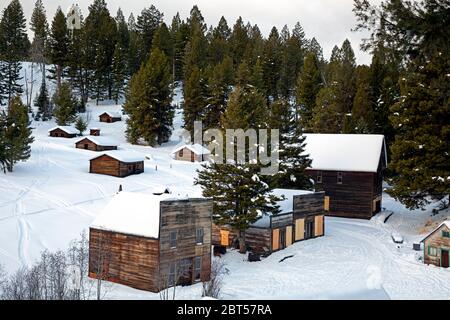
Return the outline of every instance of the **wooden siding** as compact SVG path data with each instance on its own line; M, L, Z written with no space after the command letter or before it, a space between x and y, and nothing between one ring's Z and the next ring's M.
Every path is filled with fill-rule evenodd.
M153 239L91 228L89 239L89 276L96 279L98 271L102 279L140 289L154 292L158 292L159 240ZM99 263L103 263L103 267L98 267Z
M121 118L119 117L112 117L104 113L99 116L99 121L101 122L112 123L116 122L121 121Z
M374 185L380 185L380 182L375 180L383 178L381 173L352 172L342 172L342 184L337 184L337 179L338 171L322 171L322 183L317 183L317 170L307 170L310 177L316 181L315 186L317 191L325 191L325 196L329 196L329 210L328 215L333 216L369 219L373 216L373 200L379 195L378 190L374 190Z
M113 150L117 150L117 146L101 146L96 144L87 138L85 138L80 141L76 143L76 148L81 149L83 149L93 151L102 151Z
M293 242L292 239L293 232L292 227L291 225L286 227L286 247L292 245Z
M315 232L314 236L316 237L323 236L324 234L324 216L322 215L318 215L320 216L315 216Z
M139 174L144 172L144 163L143 161L131 163L125 163L111 157L107 155L103 155L91 160L90 161L90 173L102 174L114 176L119 177L125 177L134 174Z
M246 243L250 248L253 252L263 253L271 250L271 229L249 227L245 234Z
M295 241L299 241L304 240L305 226L305 218L295 219L295 238L294 236Z
M222 245L221 233L220 232L221 230L228 231L228 246L231 246L234 240L238 238L238 234L236 230L232 229L229 225L217 225L213 223L212 228L212 244L215 245Z
M442 250L450 251L450 238L444 237L442 236L442 232L445 231L450 232L450 230L447 226L443 225L438 229L436 230L424 240L424 263L428 264L432 264L437 266L441 266ZM428 253L428 247L432 247L437 249L437 255L433 256Z
M189 149L186 147L182 149L182 156L180 156L180 152L181 150L176 152L175 154L175 158L176 160L192 162L197 162L208 161L210 157L208 156L210 155L198 155L194 153Z
M160 237L160 265L161 279L167 278L171 263L178 263L183 259L192 259L195 257L201 257L202 263L200 277L202 282L209 280L211 271L212 219L212 201L207 199L188 199L190 200L165 201L161 202ZM196 238L196 229L203 228L203 243L197 245ZM173 231L177 234L176 247L172 248L170 244L170 236Z
M52 137L71 138L73 138L77 136L76 134L70 134L64 131L59 128L57 128L49 132L49 135Z
M279 249L279 229L273 229L272 232L272 251L275 251Z

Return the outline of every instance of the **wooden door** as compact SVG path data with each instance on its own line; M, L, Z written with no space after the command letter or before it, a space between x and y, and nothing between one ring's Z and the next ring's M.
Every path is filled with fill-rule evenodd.
M194 152L191 151L191 162L195 162L195 156Z
M281 229L279 233L280 237L279 235L279 247L280 249L284 249L286 246L286 229Z
M325 211L329 211L330 209L329 210L330 206L330 198L329 196L325 196L324 199L324 209Z
M306 226L305 239L308 239L314 236L314 220L309 220L306 222Z
M291 245L292 243L292 235L293 231L292 230L292 226L287 226L286 229L286 247Z
M315 217L315 237L322 236L324 233L324 217L321 215Z
M448 268L449 266L449 251L442 249L441 252L441 266L445 268Z
M272 233L272 251L275 251L279 249L279 229L274 229Z
M304 238L305 229L304 231L305 222L304 219L297 219L295 222L295 241L303 240Z
M220 230L221 244L223 246L229 246L229 231L227 230Z

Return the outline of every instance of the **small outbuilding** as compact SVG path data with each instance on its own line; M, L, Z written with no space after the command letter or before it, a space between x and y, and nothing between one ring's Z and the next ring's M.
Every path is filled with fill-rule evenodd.
M118 112L105 112L100 115L99 116L99 121L102 122L111 123L119 121L121 121L122 117L122 115Z
M152 292L158 292L175 285L187 285L209 280L211 271L211 228L212 202L208 199L179 199L169 195L159 195L119 192L110 202L103 211L94 221L90 227L89 244L89 277L109 281Z
M73 138L77 136L78 135L78 131L76 129L69 126L58 126L49 130L49 136L54 137L69 138Z
M251 251L262 254L269 254L285 248L291 245L295 242L323 236L325 232L324 209L323 205L324 201L324 193L300 190L278 189L274 189L273 194L280 197L284 196L285 199L279 202L280 212L276 215L269 215L265 214L245 231L245 238L246 244ZM238 247L237 242L238 233L227 225L223 226L213 225L213 245Z
M100 129L98 128L90 128L90 135L93 136L100 136Z
M450 264L449 262L450 244L450 220L449 220L442 223L422 240L424 244L424 263L429 264L435 265L439 267L448 268Z
M184 161L194 162L198 162L209 161L211 152L206 148L199 144L195 144L189 145L190 144L185 144L178 147L172 151L172 156L173 154L174 159Z
M84 137L76 142L75 144L76 148L81 149L93 151L102 151L117 150L117 143L114 142L109 139L102 137Z
M139 154L120 150L121 151L112 151L106 152L101 155L91 159L90 162L90 168L89 172L91 173L108 175L118 177L126 177L130 175L144 173L144 161L143 157Z

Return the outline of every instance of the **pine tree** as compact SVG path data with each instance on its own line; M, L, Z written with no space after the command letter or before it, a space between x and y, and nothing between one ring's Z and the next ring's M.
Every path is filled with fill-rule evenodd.
M39 120L46 121L50 119L51 117L51 105L49 99L47 88L45 82L42 82L41 85L39 93L34 102L34 104L38 109L35 120Z
M273 27L264 47L263 60L263 71L265 83L265 90L268 96L273 99L277 99L280 91L279 88L280 75L281 69L282 57L280 37L277 29Z
M334 85L330 85L330 86L322 88L319 92L316 99L316 104L313 110L312 127L313 132L318 133L338 133L342 131L342 123L341 119L340 114L337 109L336 102L336 97Z
M358 66L356 70L356 92L353 105L352 112L352 131L355 133L372 133L373 129L373 113L371 97L370 84L370 68L366 66Z
M65 126L75 121L76 117L76 101L73 95L72 90L70 86L67 82L63 82L59 90L57 90L53 99L55 107L53 114L55 117L57 124Z
M66 18L60 7L59 6L52 22L51 26L48 49L48 55L50 62L55 66L50 71L51 75L50 78L56 80L57 86L57 91L61 86L63 75L64 68L66 65L68 53L69 40L68 35L67 23Z
M271 108L271 128L278 128L280 131L280 160L278 173L269 179L272 186L279 188L296 189L310 189L311 185L309 177L305 172L306 168L310 167L311 161L305 151L305 137L303 136L297 121L296 121L289 103L286 99L281 99L272 103Z
M122 47L121 43L117 42L112 62L112 89L111 87L112 94L112 98L118 105L119 100L123 95L125 91L125 87L128 76L127 63L127 53L126 48Z
M173 69L174 77L175 81L179 81L184 79L184 59L185 49L187 44L189 40L189 33L188 26L185 22L181 20L178 12L177 15L173 18L171 28L170 30L173 41Z
M222 16L218 24L211 33L211 39L209 47L209 52L210 64L214 66L222 62L225 58L230 56L229 40L231 35L231 30L228 25L226 19Z
M249 39L248 31L244 24L243 19L239 17L233 27L232 33L230 37L230 47L231 53L233 60L234 65L236 66L240 65L244 57L244 55Z
M129 116L127 123L127 138L129 142L136 144L142 139L152 146L166 142L170 139L174 110L172 106L170 62L162 51L156 48L152 51L146 64L132 77L129 89L126 95L126 102L124 106L124 110Z
M312 123L313 113L316 103L317 96L322 86L323 85L319 67L319 62L315 54L311 51L307 56L304 62L303 70L299 75L297 82L296 93L296 104L298 107L297 118L299 118L301 130L304 132L310 132L312 129Z
M80 116L79 115L76 119L75 123L75 127L79 132L79 134L81 137L86 130L88 125L87 121Z
M208 95L206 84L206 80L197 66L194 66L190 74L186 79L183 88L183 95L184 99L183 106L183 116L184 128L192 133L194 128L194 121L200 121L203 119L207 103Z
M137 19L136 26L136 30L138 33L142 42L142 50L140 51L141 55L139 61L147 61L151 51L154 34L162 22L163 20L163 15L153 4L148 8L143 9Z
M21 4L18 0L12 0L8 6L4 9L0 23L0 60L2 61L0 67L0 105L9 105L13 97L24 92L20 83L21 77L20 78L21 63L20 61L24 60L30 46L26 31L26 22Z
M4 132L0 134L4 139L4 158L2 160L7 171L12 172L15 164L20 161L25 161L31 156L31 149L30 145L35 139L31 136L32 131L29 126L28 109L22 102L20 97L16 95L11 101L8 107L7 114L3 116L5 120L5 126L0 129Z

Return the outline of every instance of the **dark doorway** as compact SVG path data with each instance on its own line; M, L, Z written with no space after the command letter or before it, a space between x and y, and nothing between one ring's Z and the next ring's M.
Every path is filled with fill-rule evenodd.
M448 268L449 266L449 251L441 249L441 266L445 268Z
M87 150L89 146L88 144L84 144L84 149L86 149Z
M381 211L381 202L379 199L377 202L376 200L375 207L375 213L377 213Z
M178 273L179 271L179 284L182 285L188 285L192 283L193 271L193 263L192 258L187 258L181 260L180 259Z
M286 246L286 230L284 229L280 229L280 238L279 236L280 246L279 244L280 249L284 249Z
M306 220L305 237L307 239L312 238L314 235L314 220L308 220L307 222Z
M191 162L195 162L195 155L191 150Z

